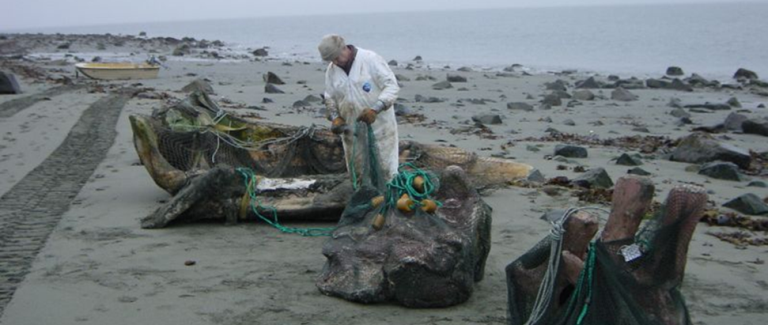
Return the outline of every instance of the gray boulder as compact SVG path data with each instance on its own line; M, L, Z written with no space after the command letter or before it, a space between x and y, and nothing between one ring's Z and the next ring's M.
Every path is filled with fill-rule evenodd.
M573 98L577 100L583 100L590 101L595 99L595 96L590 90L586 89L578 89L573 92Z
M585 173L580 176L572 181L572 184L582 187L589 188L611 188L614 184L610 177L604 168L592 168Z
M726 118L723 125L727 130L742 131L742 125L744 121L748 120L748 117L744 115L738 113L732 112Z
M482 115L478 115L472 116L472 120L475 122L487 125L495 125L502 124L502 120L500 115L496 114L484 114Z
M554 154L564 157L571 158L588 158L588 153L586 148L578 146L558 144L555 148Z
M734 163L743 169L749 168L752 158L749 152L740 148L727 144L720 143L707 134L701 133L692 133L679 141L678 145L671 153L669 159L672 161L701 164L720 160Z
M740 196L730 201L727 202L722 206L730 208L742 213L749 215L762 215L768 213L768 207L757 195L750 193Z
M10 73L6 72L0 71L0 94L19 94L22 92L19 84L14 75Z
M567 84L565 81L558 79L557 81L545 83L545 87L547 90L560 91L567 91Z
M619 101L634 101L640 98L636 95L622 88L617 88L611 92L611 99Z
M257 57L264 57L268 56L268 50L265 48L260 48L253 51L252 54Z
M511 103L507 103L507 108L513 110L533 111L534 109L532 105L522 102L509 102Z
M682 118L690 118L691 116L691 114L681 108L674 108L670 113L673 117Z
M279 89L276 85L269 83L268 82L265 86L265 93L276 94L281 94L285 93L283 90Z
M710 110L731 110L731 106L727 104L718 104L706 102L703 104L692 104L686 105L683 107L688 108L702 108Z
M630 166L639 166L643 164L641 159L637 156L624 153L621 156L617 158L616 163L617 165Z
M714 162L703 165L697 174L703 175L717 179L735 181L743 181L747 179L740 172L738 166L730 162Z
M437 90L441 90L453 88L452 84L449 81L445 80L447 81L442 81L434 84L432 85L432 89Z
M267 74L263 75L263 80L267 83L269 83L277 85L284 85L285 83L282 79L272 72L267 72Z
M737 108L741 108L742 106L738 99L735 97L731 97L726 103L732 107Z
M175 48L172 53L173 56L180 56L189 55L191 52L191 48L188 44L184 43Z
M597 89L601 88L601 85L593 78L595 77L589 77L588 79L581 81L576 82L576 88L581 89Z
M670 83L669 81L659 79L655 79L651 78L646 80L646 85L648 88L657 89L663 89L669 87Z
M768 119L763 119L761 120L756 119L752 120L747 120L742 123L741 126L744 133L761 135L768 137Z
M562 101L560 97L558 95L554 94L550 94L546 96L541 101L542 104L552 106L560 106L562 105Z
M457 83L467 82L467 78L463 76L459 75L454 75L448 74L447 77L447 81L450 82L459 82Z
M684 75L682 68L675 66L669 66L666 71L666 75L673 76L680 76Z
M395 60L390 60L388 63L389 66L397 66L398 64L399 63Z
M652 174L639 167L637 167L630 169L628 172L628 174L641 176L647 176L652 175Z
M758 75L754 72L750 70L742 68L739 68L735 73L733 77L734 79L738 79L742 78L750 80L755 79L759 79Z

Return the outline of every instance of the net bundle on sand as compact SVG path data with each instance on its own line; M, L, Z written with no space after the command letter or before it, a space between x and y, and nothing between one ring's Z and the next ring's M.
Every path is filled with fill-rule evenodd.
M612 210L602 232L596 240L592 240L598 230L598 218L584 211L570 210L559 222L555 222L552 233L506 268L508 289L508 324L654 324L665 325L692 324L679 289L683 278L689 242L706 205L707 195L703 188L692 186L678 186L670 191L664 205L638 230L651 203L654 187L647 179L625 177L618 181L613 194Z

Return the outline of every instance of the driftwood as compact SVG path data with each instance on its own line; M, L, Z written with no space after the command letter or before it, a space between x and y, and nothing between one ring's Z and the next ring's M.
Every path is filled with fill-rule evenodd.
M637 236L650 240L647 244L653 248L653 252L635 262L626 272L633 281L630 291L646 318L667 325L685 324L687 315L678 304L680 299L670 290L678 287L682 281L689 242L697 224L703 213L707 198L706 194L700 187L680 186L670 190L661 217L650 222L658 223L646 228L653 230L665 229L675 231L671 234L658 231L650 236L642 233ZM620 247L625 247L634 241L639 227L650 206L654 190L653 184L647 179L625 177L618 180L614 190L611 212L599 240L610 253L611 264L623 269L628 263L620 253ZM597 221L595 217L582 213L571 217L565 224L561 265L553 290L553 301L547 310L550 315L566 312L569 297L573 293L585 264L588 243L597 232ZM547 238L521 258L509 265L506 270L509 289L509 324L523 324L528 317L547 268L548 256L544 251L549 251L551 241ZM610 308L607 306L599 306L595 308Z
M142 221L143 228L163 227L173 220L191 220L205 218L234 220L253 217L242 209L245 193L243 178L236 168L248 168L254 172L260 182L281 183L283 187L264 190L260 187L257 194L265 206L274 205L281 219L337 220L352 194L351 183L342 181L347 170L341 139L326 128L290 126L242 118L223 111L204 93L193 93L187 101L154 111L152 116L138 115L130 116L136 150L141 161L157 185L176 197ZM532 170L531 166L504 159L480 157L473 153L457 148L427 145L409 141L400 141L400 162L408 162L420 168L438 172L452 165L460 166L467 174L473 187L482 188L508 184L515 180L527 177ZM310 187L292 186L301 183L313 183Z
M475 283L483 278L486 259L490 250L491 209L480 197L461 168L454 166L445 169L440 176L440 187L434 198L444 204L434 213L403 214L393 209L388 210L385 223L380 230L375 230L372 224L378 210L370 209L363 212L345 213L332 236L323 246L323 253L328 259L316 284L322 293L357 302L372 303L391 301L408 307L444 307L462 303L470 297ZM351 202L370 200L376 193L371 194L359 191Z

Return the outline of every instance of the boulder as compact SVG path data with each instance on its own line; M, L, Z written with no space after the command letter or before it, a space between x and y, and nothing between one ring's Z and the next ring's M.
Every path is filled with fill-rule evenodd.
M630 155L625 153L619 157L617 158L616 163L617 165L630 166L639 166L643 164L642 161L639 156L634 155Z
M741 108L742 106L738 99L735 97L731 97L726 103L732 107L737 108Z
M486 125L495 125L502 124L502 120L500 115L496 114L485 114L481 115L477 115L471 117L474 122L480 123Z
M569 158L588 158L588 153L586 148L578 146L558 144L555 148L554 154L557 155Z
M545 87L547 90L560 91L567 91L567 82L559 79L553 82L551 82L545 83Z
M581 81L577 81L576 84L576 88L581 89L597 89L601 88L601 85L593 78L595 77L589 77L588 79Z
M690 118L691 116L691 114L681 108L674 108L670 113L673 117L682 118Z
M397 66L398 64L399 63L395 60L390 60L388 63L389 66Z
M475 71L472 68L465 66L458 68L457 71L464 72L470 72Z
M651 78L646 80L646 85L648 88L657 89L662 89L667 88L670 84L670 82L665 80L655 79Z
M182 88L182 92L191 93L198 91L213 95L215 92L212 86L209 82L204 79L200 78L193 81L187 85Z
M681 100L678 98L673 98L675 97L671 98L668 104L666 105L669 107L678 108L683 108Z
M750 193L739 196L734 199L723 204L724 207L727 207L742 213L749 215L762 215L768 213L768 207L757 195Z
M737 181L743 181L747 179L740 172L738 166L730 162L713 162L704 165L699 170L698 174L707 176L712 178L724 180Z
M14 75L10 73L6 72L0 71L0 94L19 94L22 92L19 84Z
M612 88L618 88L620 87L626 89L643 89L645 88L645 84L646 83L641 80L634 77L633 77L629 79L623 79L617 80Z
M319 97L314 95L308 95L303 99L305 102L312 103L320 103L322 102L322 98Z
M398 116L405 116L413 114L412 110L406 106L400 103L394 103L393 107L395 111L395 115Z
M303 100L297 100L299 101L295 101L292 105L293 108L302 108L309 107L312 105L307 102Z
M260 48L253 51L252 54L257 57L264 57L268 56L268 52L266 48Z
M703 104L692 104L686 105L683 107L688 108L702 108L710 110L730 110L731 106L727 104L718 104L706 102Z
M652 174L639 167L636 167L629 170L628 169L628 174L642 176L647 176L652 175Z
M447 81L442 81L434 84L432 85L432 89L437 90L441 90L453 88L452 84L449 81L445 80Z
M184 43L175 48L172 53L173 56L180 56L189 55L191 52L191 48L188 44Z
M542 104L552 106L560 106L562 105L562 101L560 97L558 95L554 94L549 94L544 97L541 101Z
M602 188L606 189L611 188L614 184L610 177L607 173L604 168L592 168L585 173L580 176L572 181L572 184L582 187L587 188Z
M547 180L542 173L537 169L533 169L526 179L528 182L537 183L545 183Z
M694 87L715 87L719 86L719 82L717 81L711 81L695 73L693 73L690 77L685 79L684 81L690 85Z
M534 109L532 105L522 102L509 102L511 103L507 103L507 108L513 110L533 111Z
M666 71L666 75L673 76L680 76L684 75L682 68L675 66L669 66Z
M434 197L443 204L433 215L417 209L414 215L400 215L398 210L393 208L385 212L383 224L379 230L373 230L372 223L379 211L371 208L359 212L346 210L333 234L323 245L322 252L327 261L316 281L316 286L323 294L361 303L393 302L404 306L418 308L431 308L452 306L466 301L472 294L475 283L483 279L485 266L491 243L491 209L482 199L459 167L451 166L444 170L440 176L440 186ZM372 189L363 188L354 195L352 200L369 201L378 193Z
M675 79L673 79L671 83L667 89L683 91L689 92L693 91L693 87L690 85L685 83L676 77Z
M750 70L742 68L739 68L735 73L733 77L734 79L738 79L742 78L750 80L757 79L759 79L758 75L754 72Z
M742 131L742 123L748 119L748 117L744 115L738 113L732 112L726 118L723 125L727 130L738 131Z
M766 182L760 181L752 181L746 186L748 187L767 188L768 188L768 184Z
M679 140L678 146L671 153L669 159L672 161L701 164L720 160L734 163L743 169L747 169L751 163L752 158L749 152L740 148L727 144L720 143L714 139L709 135L702 133L693 133Z
M277 85L284 85L285 83L282 79L272 72L267 72L267 74L263 75L263 80L267 83L269 83Z
M638 99L638 96L622 88L618 88L614 90L613 90L611 94L611 99L619 101L634 101Z
M265 93L277 94L281 94L285 93L283 90L279 89L276 85L269 83L268 82L265 86Z
M463 82L467 82L467 78L463 76L459 75L454 75L448 74L447 77L447 81L450 82L459 82L459 83Z
M741 126L744 133L761 135L768 137L768 119L761 119L763 120L756 119L751 120L747 120L742 122Z
M577 100L583 100L590 101L595 99L595 96L590 90L586 89L578 89L573 92L573 98Z
M563 124L569 126L574 126L576 125L575 121L574 121L571 119L567 119L563 121Z

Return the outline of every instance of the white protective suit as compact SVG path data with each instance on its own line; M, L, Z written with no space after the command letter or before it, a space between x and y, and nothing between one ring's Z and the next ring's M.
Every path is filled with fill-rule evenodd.
M399 156L397 123L393 106L399 91L399 87L395 76L383 58L374 52L357 47L357 53L352 64L349 75L340 67L330 62L326 72L326 80L325 103L330 111L337 109L339 116L343 118L352 130L361 112L366 108L373 108L379 100L386 107L380 112L372 126L377 143L380 164L382 173L388 182L398 172ZM354 132L346 132L342 136L348 170L350 170L354 140ZM358 157L355 171L359 176L362 151L359 147L356 152Z

